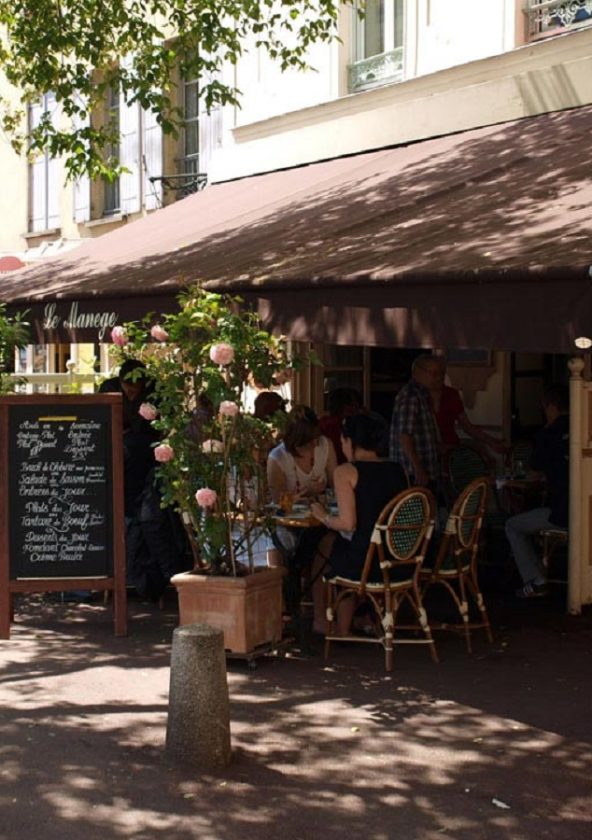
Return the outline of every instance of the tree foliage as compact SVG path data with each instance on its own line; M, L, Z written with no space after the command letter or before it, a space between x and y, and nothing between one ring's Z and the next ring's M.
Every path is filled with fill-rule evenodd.
M155 0L0 0L0 24L6 30L0 44L0 69L20 94L19 108L11 107L6 99L2 103L2 127L10 135L15 148L22 150L27 142L32 153L47 149L51 156L63 156L69 177L87 172L92 176L114 176L116 170L103 151L113 142L112 128L90 119L110 86L121 91L129 104L136 102L155 113L164 133L176 133L183 118L174 95L174 80L177 67L184 78L200 79L200 93L208 109L229 103L240 104L240 90L220 80L222 65L236 64L245 50L247 41L277 61L283 70L307 68L307 51L312 44L336 38L339 7L349 0ZM58 124L46 113L27 141L22 132L25 105L52 91L68 125Z
M7 372L11 370L15 349L24 347L28 343L29 335L29 324L25 321L26 313L18 313L13 317L6 315L6 305L0 302L0 394L10 393L14 388L14 382Z

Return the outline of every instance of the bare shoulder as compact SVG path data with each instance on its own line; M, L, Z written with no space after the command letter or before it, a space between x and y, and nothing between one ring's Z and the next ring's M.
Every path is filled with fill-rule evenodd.
M348 484L353 485L357 482L358 476L358 471L352 463L348 462L336 467L334 474L334 483Z

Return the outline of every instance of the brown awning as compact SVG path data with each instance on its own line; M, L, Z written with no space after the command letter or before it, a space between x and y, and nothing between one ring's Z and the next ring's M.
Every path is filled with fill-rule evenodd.
M70 337L87 335L83 328L115 319L167 308L180 288L197 280L212 288L236 291L256 299L267 322L296 337L347 343L570 351L577 335L591 333L592 187L588 150L592 126L592 105L416 143L209 186L205 190L50 261L3 278L0 287L3 301L33 308L59 336L65 321L71 321Z

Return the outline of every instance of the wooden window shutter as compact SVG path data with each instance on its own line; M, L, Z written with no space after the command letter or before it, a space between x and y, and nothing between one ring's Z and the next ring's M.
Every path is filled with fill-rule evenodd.
M120 165L129 171L122 172L120 176L120 206L122 214L131 214L139 211L141 206L140 150L140 110L137 102L130 104L126 101L124 90L120 92ZM129 54L122 59L122 64L130 68L134 59Z
M156 116L151 110L144 110L142 114L143 120L143 183L144 207L149 210L160 208L162 204L162 196L163 190L161 181L151 182L150 177L163 176L163 134L161 126L157 122Z
M73 215L75 223L83 223L89 221L91 217L91 185L89 175L82 175L73 182ZM90 123L90 117L87 115L84 119L79 115L75 115L73 119L73 125L76 130Z

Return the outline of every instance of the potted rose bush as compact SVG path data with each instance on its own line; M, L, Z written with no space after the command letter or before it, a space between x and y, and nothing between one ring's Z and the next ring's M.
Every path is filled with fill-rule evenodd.
M194 288L180 296L178 312L161 317L156 324L151 316L140 323L130 323L114 328L111 336L121 358L141 358L154 385L152 401L141 406L140 412L160 434L154 450L163 504L173 505L182 517L194 558L194 571L172 578L179 592L181 623L206 620L224 629L227 649L244 653L261 644L278 640L281 632L281 570L255 568L257 548L271 528L265 477L269 426L243 410L246 389L254 381L268 387L281 380L295 363L289 359L285 341L262 329L256 314L243 307L240 299ZM244 601L242 618L235 614L234 601Z

